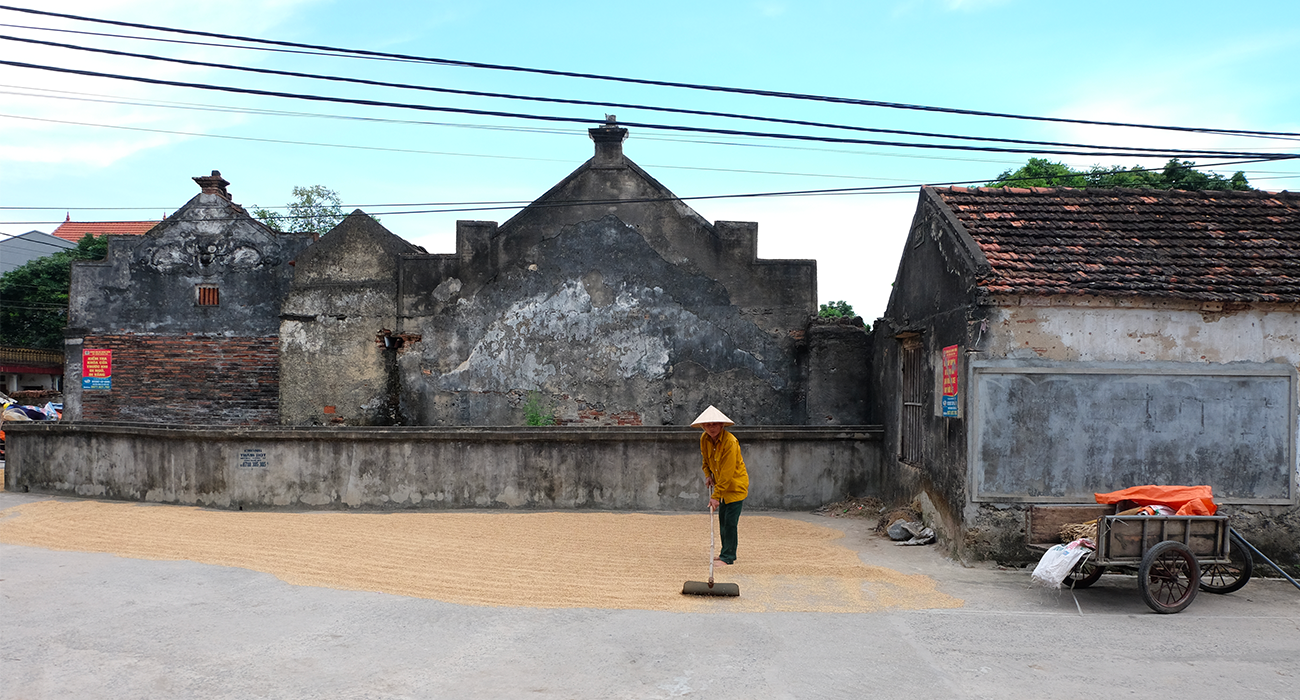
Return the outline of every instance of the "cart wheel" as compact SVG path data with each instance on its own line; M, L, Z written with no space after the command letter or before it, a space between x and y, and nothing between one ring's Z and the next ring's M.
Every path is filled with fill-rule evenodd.
M1177 541L1162 541L1153 546L1143 558L1139 570L1138 581L1141 594L1147 605L1157 613L1167 614L1180 612L1188 606L1196 596L1200 575L1198 562L1188 547Z
M1230 554L1231 564L1209 564L1202 570L1200 588L1208 593L1225 594L1239 590L1249 581L1253 572L1253 560L1249 551L1237 534L1231 533Z
M1105 567L1096 565L1089 561L1084 561L1067 575L1064 583L1068 583L1073 589L1083 589L1092 585L1097 582L1105 571Z

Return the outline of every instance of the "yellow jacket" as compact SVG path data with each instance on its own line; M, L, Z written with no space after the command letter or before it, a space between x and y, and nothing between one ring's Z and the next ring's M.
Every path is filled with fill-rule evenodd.
M716 440L710 438L707 433L702 433L700 439L700 447L702 455L702 468L706 475L713 479L714 487L711 497L725 503L737 502L746 498L748 491L749 481L738 440L729 432L723 429Z

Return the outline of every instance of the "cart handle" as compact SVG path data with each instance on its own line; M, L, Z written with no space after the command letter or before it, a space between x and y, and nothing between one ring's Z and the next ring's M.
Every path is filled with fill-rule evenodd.
M1300 590L1300 584L1279 566L1264 555L1252 544L1248 541L1234 528L1229 527L1230 532L1238 537L1237 538L1249 548L1254 555L1259 557L1277 571L1291 583Z

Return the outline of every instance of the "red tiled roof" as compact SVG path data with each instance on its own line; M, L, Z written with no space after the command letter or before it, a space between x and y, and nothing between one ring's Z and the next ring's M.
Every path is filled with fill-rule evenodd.
M142 235L160 222L158 219L153 221L82 222L65 221L50 235L75 243L79 242L85 235L90 234L101 236L106 234L117 235Z
M992 271L979 284L990 292L1043 295L1068 294L1111 296L1147 296L1223 302L1300 302L1300 193L1044 188L971 189L956 187L933 191L948 206L986 256Z

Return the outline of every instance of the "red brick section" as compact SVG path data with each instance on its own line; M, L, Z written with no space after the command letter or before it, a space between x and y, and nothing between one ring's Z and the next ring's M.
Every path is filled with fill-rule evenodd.
M600 425L639 426L643 424L642 418L637 412L629 410L620 412L610 413L593 409L583 409L578 411L578 416L576 420L561 420L559 424L574 425Z
M193 424L276 424L279 420L278 397L278 337L233 337L194 335L176 336L129 334L125 335L95 335L84 337L84 349L112 349L112 389L107 391L82 391L82 416L84 420Z
M952 211L983 252L993 270L979 284L989 292L1034 295L1076 294L1080 295L1164 297L1205 302L1300 302L1300 193L1240 191L1169 191L1128 189L1014 188L998 189L953 187L932 190Z

